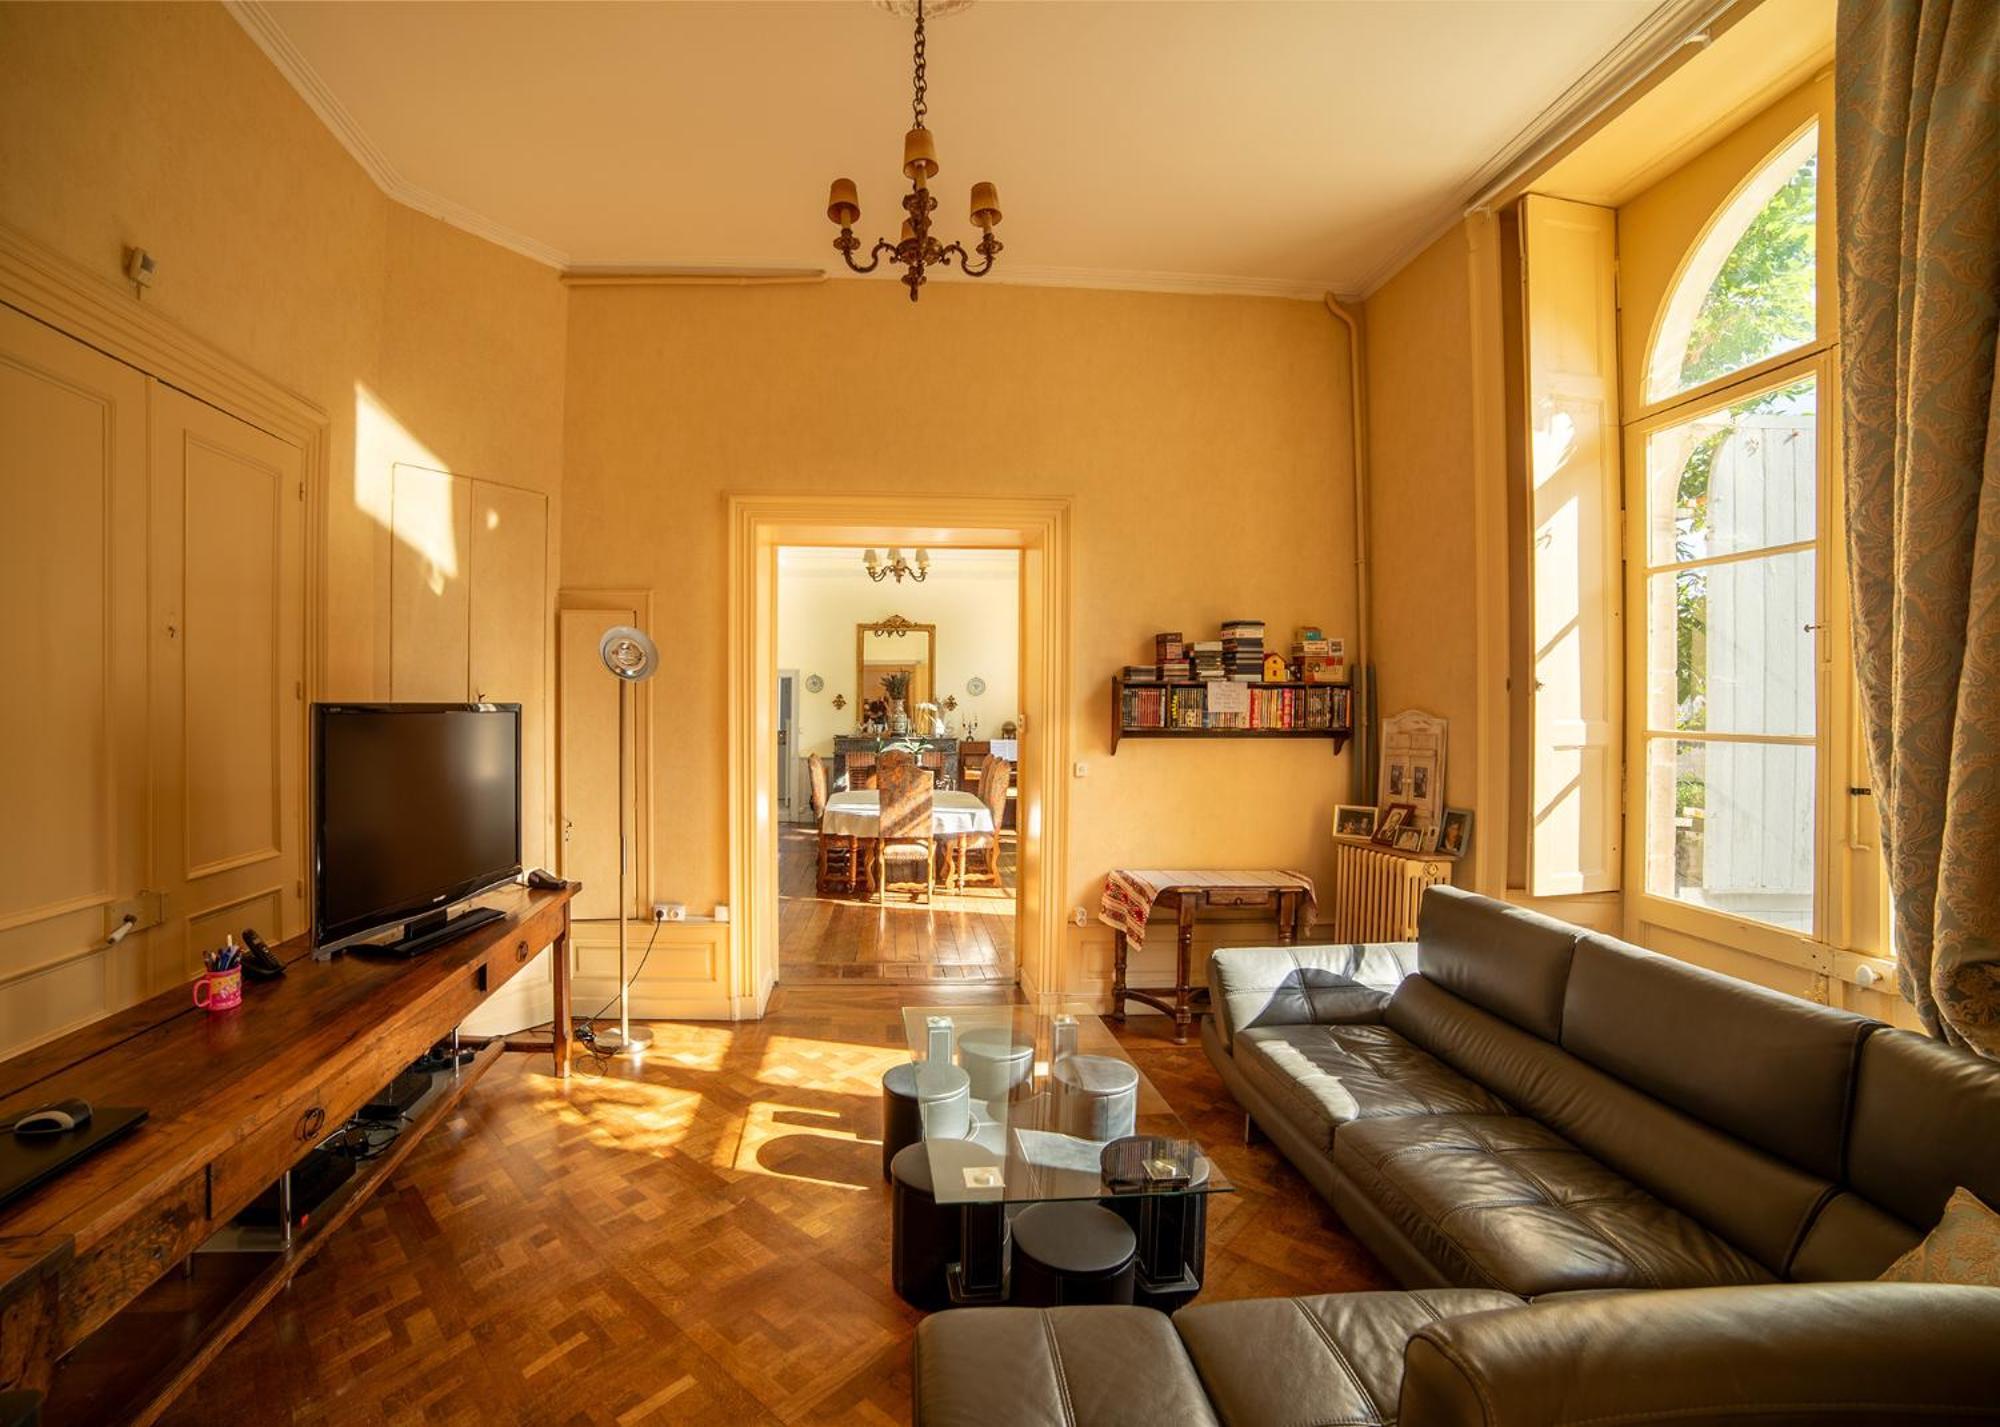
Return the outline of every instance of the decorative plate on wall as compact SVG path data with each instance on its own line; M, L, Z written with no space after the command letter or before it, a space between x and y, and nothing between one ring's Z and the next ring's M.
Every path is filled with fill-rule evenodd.
M978 676L973 676L967 683L966 688L969 695L976 697L983 695L987 688L986 680Z
M816 673L808 676L805 682L806 689L809 693L816 694L820 693L824 687L824 679Z

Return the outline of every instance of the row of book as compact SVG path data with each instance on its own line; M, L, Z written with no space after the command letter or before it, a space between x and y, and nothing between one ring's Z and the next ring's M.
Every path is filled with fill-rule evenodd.
M1351 728L1351 691L1347 686L1329 685L1302 688L1252 686L1244 691L1243 710L1212 708L1209 689L1200 686L1148 687L1128 682L1122 691L1121 726L1124 730L1185 729L1226 729L1330 731Z
M1221 646L1222 666L1227 674L1255 679L1263 677L1265 623L1260 620L1229 620L1221 624Z

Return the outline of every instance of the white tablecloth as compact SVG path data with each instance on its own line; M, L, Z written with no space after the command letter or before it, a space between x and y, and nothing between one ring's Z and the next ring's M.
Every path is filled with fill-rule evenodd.
M822 831L829 834L873 839L879 836L880 816L878 790L857 790L831 794L820 823ZM934 796L932 824L934 836L942 838L994 831L992 812L978 796L960 791L938 791Z

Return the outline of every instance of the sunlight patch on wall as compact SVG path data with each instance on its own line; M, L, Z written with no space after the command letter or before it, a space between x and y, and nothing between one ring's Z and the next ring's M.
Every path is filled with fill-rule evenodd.
M441 593L445 583L460 576L461 560L454 524L453 500L450 480L398 484L394 476L399 463L447 473L449 466L401 423L387 405L365 383L356 383L356 449L354 491L355 506L422 557L425 567L425 579L433 594Z

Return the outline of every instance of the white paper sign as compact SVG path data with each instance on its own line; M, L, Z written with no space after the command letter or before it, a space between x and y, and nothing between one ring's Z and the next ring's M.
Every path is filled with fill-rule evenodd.
M1247 683L1225 680L1214 680L1206 685L1206 705L1208 713L1239 714L1248 714L1250 689Z

